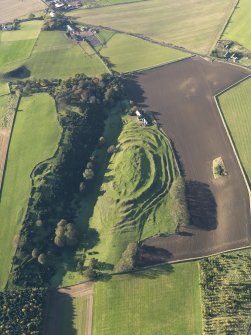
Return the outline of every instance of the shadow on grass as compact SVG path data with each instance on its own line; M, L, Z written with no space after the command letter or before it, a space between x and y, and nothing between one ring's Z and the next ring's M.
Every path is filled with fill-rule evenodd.
M170 264L167 264L163 265L147 269L135 271L130 274L134 277L141 278L153 279L157 279L160 276L164 274L169 274L173 272L174 270L173 266Z
M47 305L46 315L45 320L43 326L43 335L77 335L77 331L74 327L73 321L76 314L75 308L73 304L73 300L71 296L67 294L55 291L49 293L49 297Z

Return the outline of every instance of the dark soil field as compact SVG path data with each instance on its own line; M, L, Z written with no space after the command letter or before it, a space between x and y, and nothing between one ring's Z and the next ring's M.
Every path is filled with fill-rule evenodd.
M174 146L181 170L186 180L188 205L190 213L190 226L183 228L178 234L167 237L152 238L144 241L142 249L142 262L151 262L151 254L155 255L152 262L182 260L194 257L198 257L249 245L249 241L251 234L249 202L249 198L245 183L224 127L219 115L214 99L215 94L248 75L249 71L238 67L223 63L207 61L197 56L192 58L134 75L125 80L126 88L130 97L147 110L153 112L159 124L170 138ZM214 180L212 169L212 161L220 155L223 159L228 175Z

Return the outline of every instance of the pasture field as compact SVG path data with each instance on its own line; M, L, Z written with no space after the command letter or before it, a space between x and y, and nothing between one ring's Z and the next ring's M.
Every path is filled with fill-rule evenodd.
M219 96L218 100L226 122L230 132L240 158L249 180L249 184L251 181L251 166L250 162L251 150L251 132L250 134L251 120L250 110L251 102L251 79L248 79L231 89Z
M25 215L29 196L31 189L31 185L30 174L35 165L53 155L58 143L61 131L57 120L55 106L53 99L48 94L38 94L28 97L22 98L17 114L13 133L11 141L3 187L0 202L0 214L1 220L0 225L1 229L0 238L0 290L4 287L6 283L11 262L15 249L16 240Z
M0 80L0 96L5 95L10 93L9 91L9 87L7 83L8 82L1 82Z
M107 72L106 68L98 56L93 52L89 55L84 52L79 46L65 36L63 32L59 31L55 31L49 32L45 31L40 33L30 58L23 62L23 65L27 68L31 78L40 78L44 79L59 78L66 78L72 76L77 73L84 73L89 76L95 76ZM84 47L91 49L87 43ZM87 42L82 42L83 44Z
M177 50L173 49L164 47L157 44L151 43L142 39L131 36L124 34L116 34L111 37L105 46L99 51L102 56L107 58L109 62L117 72L129 72L146 68L152 67L187 57L189 55Z
M95 283L94 296L93 335L115 335L119 334L124 335L140 334L149 335L155 334L162 335L202 335L202 322L199 277L199 266L197 262L190 263L179 264L172 266L164 266L149 269L127 275L121 275L115 276L109 281Z
M38 0L10 0L12 1L6 0L0 0L0 9L1 7L0 16L0 24L3 23L14 20L15 19L28 14L33 13L42 9L46 8L46 6L42 1Z
M238 42L240 44L250 51L251 51L251 24L250 26L251 18L251 2L248 0L240 0L240 1L227 27L223 35L222 39L230 40Z
M218 36L232 10L235 0L212 0L207 2L198 0L182 0L178 1L167 0L164 2L159 0L146 1L93 9L81 9L71 12L70 15L76 18L79 22L113 28L118 30L146 36L160 42L165 42L184 47L190 50L196 51L205 54L209 52Z
M21 23L19 30L3 32L0 32L0 72L4 72L4 66L19 61L23 61L28 58L31 54L35 41L39 34L43 21L30 21Z

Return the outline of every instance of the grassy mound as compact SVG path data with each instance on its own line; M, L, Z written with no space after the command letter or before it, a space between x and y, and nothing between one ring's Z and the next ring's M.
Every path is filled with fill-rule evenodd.
M219 102L226 122L229 129L237 150L240 158L249 180L250 183L251 179L251 166L250 162L251 150L251 134L250 130L251 124L251 116L250 112L251 98L251 79L248 79L218 97Z
M80 22L109 27L122 31L144 35L160 42L166 42L181 46L191 50L207 54L214 44L229 15L235 3L235 0L212 0L207 2L199 0L182 0L178 1L168 0L164 1L160 0L152 0L93 9L82 9L70 12L70 15L75 17Z
M94 304L93 329L93 335L115 335L119 334L124 335L140 334L149 335L155 334L162 335L202 335L202 321L200 295L198 262L191 262L193 263L178 264L171 268L167 266L154 268L128 275L114 276L109 282L99 282L95 283Z
M36 164L52 156L57 146L61 131L57 121L54 101L48 94L38 94L30 97L26 97L22 99L16 118L14 129L11 141L2 193L0 201L0 215L1 219L0 224L1 231L0 238L0 288L3 288L6 282L11 262L15 248L15 238L18 234L25 215L26 210L31 187L30 173Z
M111 158L109 166L104 178L99 197L94 209L93 215L90 221L90 227L97 230L99 237L99 243L91 250L98 253L99 260L115 264L126 247L129 242L141 239L143 237L151 236L163 232L173 232L176 227L172 219L170 199L168 197L168 192L176 175L172 152L168 142L164 135L154 126L145 128L141 127L129 118L128 123L124 126L123 130L118 139L117 151Z
M111 37L105 46L100 51L101 55L107 58L109 62L114 68L117 72L129 72L146 68L157 66L166 63L170 62L187 57L189 55L177 50L168 48L155 44L146 41L135 37L124 34L116 34Z

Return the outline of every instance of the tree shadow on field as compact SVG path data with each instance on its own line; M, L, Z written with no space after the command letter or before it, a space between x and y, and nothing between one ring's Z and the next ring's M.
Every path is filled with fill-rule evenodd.
M133 75L128 75L124 76L123 81L124 86L127 93L130 99L134 101L142 107L146 107L146 105L144 105L145 101L144 91L143 90L136 75L131 74Z
M151 268L146 269L142 269L137 271L132 272L131 274L133 277L142 278L152 279L156 279L162 275L172 273L174 270L172 265L170 264L166 264L164 265L158 266Z
M210 189L208 184L190 180L191 181L186 181L186 196L187 202L190 218L191 225L195 226L201 229L208 230L217 229L217 205L213 194Z
M139 247L137 261L137 266L141 267L144 266L149 266L164 263L168 261L172 255L168 250L161 248L159 248L154 246L144 245L144 244Z
M49 296L47 304L46 315L43 326L43 335L77 335L77 331L74 327L73 320L76 314L75 308L73 304L73 300L71 296L67 294L57 291L49 292Z

